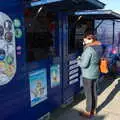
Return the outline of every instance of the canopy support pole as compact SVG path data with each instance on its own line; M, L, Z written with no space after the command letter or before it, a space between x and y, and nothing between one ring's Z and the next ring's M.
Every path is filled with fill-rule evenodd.
M94 34L96 34L98 27L102 24L104 20L101 20L99 24L95 27L94 32Z
M115 36L115 20L113 20L113 33L112 44L112 48L114 46Z

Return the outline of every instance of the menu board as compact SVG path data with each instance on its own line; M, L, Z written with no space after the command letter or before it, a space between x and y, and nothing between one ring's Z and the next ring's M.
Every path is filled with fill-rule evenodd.
M15 36L13 23L9 16L2 12L0 12L0 86L6 84L11 81L15 74L16 70L16 57L15 42Z

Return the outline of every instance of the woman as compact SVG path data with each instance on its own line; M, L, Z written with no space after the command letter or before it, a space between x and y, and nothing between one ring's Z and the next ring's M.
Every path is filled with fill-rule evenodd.
M78 64L81 68L83 79L83 83L86 99L86 111L81 111L82 115L87 116L85 117L90 117L96 114L97 99L96 86L96 82L98 78L100 73L99 68L99 64L100 58L102 55L102 49L101 42L97 41L95 36L91 34L87 34L87 36L86 34L83 40L84 42L84 50L81 56L77 59L78 63Z

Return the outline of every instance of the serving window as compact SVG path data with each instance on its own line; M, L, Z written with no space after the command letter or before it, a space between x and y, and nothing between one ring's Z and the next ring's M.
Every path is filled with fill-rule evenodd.
M25 17L26 33L27 57L27 61L37 61L41 59L45 59L49 57L50 56L58 56L58 46L57 48L56 46L56 35L57 23L56 14L48 12L43 8L38 8L40 9L34 8L30 8L32 9L26 9L25 13ZM57 49L56 51L56 47Z
M69 37L68 43L69 53L74 53L72 52L78 51L78 48L81 53L83 49L83 38L86 33L92 33L93 31L93 22L90 20L88 20L80 16L69 16L68 21L69 30L68 37L69 35L68 39Z

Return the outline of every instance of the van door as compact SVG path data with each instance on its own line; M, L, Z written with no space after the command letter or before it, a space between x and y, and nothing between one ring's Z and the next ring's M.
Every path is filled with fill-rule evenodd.
M76 58L82 54L83 48L83 37L85 33L92 31L93 27L93 22L91 21L78 16L72 15L68 15L70 16L64 16L63 23L63 57L63 77L64 75L63 82L63 100L66 105L73 100L73 96L80 92L80 90L82 86L82 82L80 80L81 75L81 71L77 64ZM67 101L68 103L66 103Z

